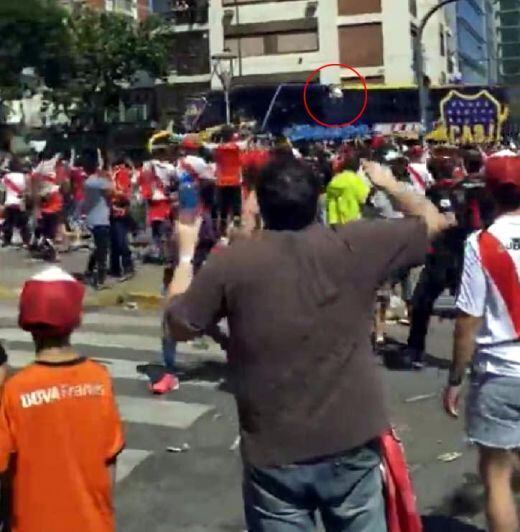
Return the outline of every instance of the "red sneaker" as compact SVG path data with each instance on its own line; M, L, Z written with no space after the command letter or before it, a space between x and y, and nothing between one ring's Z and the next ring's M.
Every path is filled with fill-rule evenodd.
M168 393L179 389L180 385L178 378L173 374L169 373L165 373L161 379L155 383L150 385L149 387L152 393L160 395Z

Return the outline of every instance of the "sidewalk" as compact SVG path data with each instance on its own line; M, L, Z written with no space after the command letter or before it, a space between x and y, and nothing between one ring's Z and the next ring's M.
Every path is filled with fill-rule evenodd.
M142 264L138 262L136 266L137 273L134 278L123 283L112 283L109 277L110 288L100 291L87 287L85 302L86 307L92 308L125 305L135 303L141 309L158 309L162 304L162 298L160 293L162 280L162 266L156 265ZM26 280L46 267L47 263L30 259L26 251L21 249L3 248L0 251L0 300L14 300L18 298L23 285ZM84 272L88 256L88 250L80 250L60 255L60 261L59 266L72 274L80 274Z

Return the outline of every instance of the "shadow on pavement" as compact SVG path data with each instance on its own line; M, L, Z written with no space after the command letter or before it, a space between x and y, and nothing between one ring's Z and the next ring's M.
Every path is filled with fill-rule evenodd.
M383 363L387 369L395 371L405 371L411 369L411 362L406 356L405 352L407 345L404 343L388 337L385 345L377 348L377 354L382 357ZM424 360L426 366L441 369L449 369L450 365L450 360L438 358L430 354L426 354Z

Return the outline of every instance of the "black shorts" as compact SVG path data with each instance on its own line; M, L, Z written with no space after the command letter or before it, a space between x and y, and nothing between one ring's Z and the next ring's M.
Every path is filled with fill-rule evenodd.
M223 186L217 188L217 206L218 216L221 218L227 218L230 212L233 218L238 218L241 216L242 204L242 190L240 186Z
M57 212L58 213L42 213L40 221L40 226L41 234L46 238L50 240L54 240L56 238L58 227L62 220L61 213Z

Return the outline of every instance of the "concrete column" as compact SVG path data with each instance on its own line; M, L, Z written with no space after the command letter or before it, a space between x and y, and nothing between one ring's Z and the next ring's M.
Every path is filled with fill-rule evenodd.
M339 63L339 43L338 20L338 0L332 0L325 1L321 0L318 4L317 14L318 20L320 53L322 64ZM333 84L340 84L341 80L341 69L338 67L331 67L321 71L321 83L328 85Z
M210 0L209 13L209 43L210 57L215 54L223 52L224 48L224 29L223 25L224 11L221 0ZM211 82L211 89L222 89L222 86L217 76L214 76Z
M382 0L383 35L385 77L385 83L389 85L410 85L414 83L413 64L413 49L411 33L411 15L409 11L409 4L408 0Z

